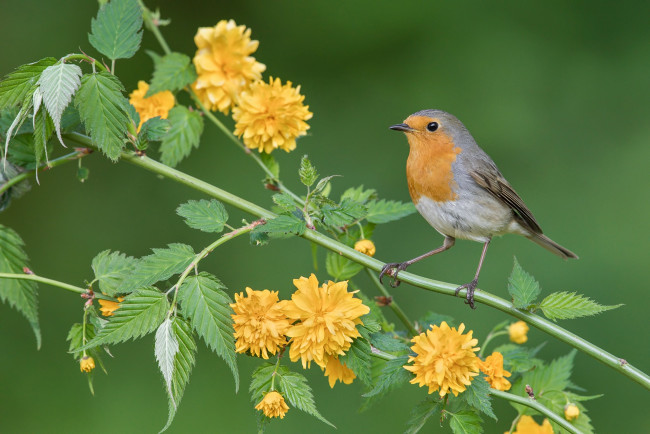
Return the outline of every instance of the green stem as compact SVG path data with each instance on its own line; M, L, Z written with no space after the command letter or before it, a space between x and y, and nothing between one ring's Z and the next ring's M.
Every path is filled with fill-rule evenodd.
M86 331L87 311L88 311L87 306L84 306L84 311L82 329L82 346L85 346L87 341L86 336ZM85 357L87 353L85 349L83 351L83 357Z
M553 412L543 405L533 399L501 391L494 389L490 389L490 394L497 397L529 407L543 414L569 432L577 434L583 433L561 416Z
M80 294L87 294L88 290L87 289L68 284L67 283L32 274L22 274L4 273L0 273L0 279L5 278L11 279L28 280L34 281L61 288L71 292L74 292ZM94 294L94 298L102 299L112 301L117 301L115 298L103 295L103 294L95 292Z
M274 370L272 375L272 379L270 389L269 391L274 391L275 389L275 380L277 371L280 365L280 361L282 357L284 350L283 348L278 354Z
M30 177L35 175L38 170L45 169L50 169L66 163L70 161L75 161L89 154L92 150L84 148L81 148L73 152L50 161L49 163L42 163L38 168L22 172L9 180L0 186L0 195L13 186Z
M392 354L383 351L371 345L371 352L374 358L375 357L384 360L388 361L398 358Z
M508 334L508 332L506 331L498 331L500 332L493 333L489 333L484 341L481 345L481 349L479 353L478 354L479 357L482 357L486 348L487 348L489 342L494 338L499 336Z
M163 50L166 54L170 54L171 50L166 42L159 29L159 27L153 18L153 13L146 7L142 1L138 1L143 13L143 18L146 28L152 32Z
M93 58L87 55L83 54L73 54L69 55L64 58L66 61L71 60L81 60L89 62L92 65L94 65L102 71L105 72L109 72L110 74L110 70L100 62Z
M475 301L499 310L525 322L581 351L645 387L650 390L650 377L639 369L552 322L532 313L514 308L511 302L482 290L475 293ZM121 159L195 189L260 218L270 219L276 217L275 214L257 205L185 173L159 163L147 157L140 157L131 152L122 152ZM314 230L306 230L302 237L364 266L379 272L385 264ZM454 297L456 288L460 285L430 279L408 272L402 271L399 276L401 281L426 290ZM68 139L92 147L91 139L83 134L73 133L64 136ZM464 300L466 290L460 290L459 297Z
M419 334L405 313L400 307L383 285L380 283L376 273L367 268L365 268L368 275L383 296L391 298L391 302L387 305L395 314L409 331L412 336L416 336Z

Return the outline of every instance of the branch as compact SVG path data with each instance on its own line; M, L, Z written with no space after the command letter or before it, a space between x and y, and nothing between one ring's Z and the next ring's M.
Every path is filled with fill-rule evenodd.
M32 274L22 274L4 273L0 273L0 279L5 278L11 279L30 280L61 288L71 292L74 292L80 294L87 294L89 289L79 287L63 282ZM117 301L115 298L107 296L97 292L94 292L94 298L112 301Z
M497 309L523 321L587 354L650 390L650 377L639 369L552 322L532 313L514 308L511 302L482 290L475 293L475 301ZM140 157L132 152L122 152L121 159L183 184L260 218L271 219L277 215L266 209L190 175L167 166L145 156ZM385 264L314 230L307 229L302 237L373 270L379 272ZM402 271L399 276L401 281L426 290L454 297L458 285L429 279L415 274ZM89 137L78 133L64 135L67 139L86 146L93 147ZM463 300L466 290L462 290L459 295Z

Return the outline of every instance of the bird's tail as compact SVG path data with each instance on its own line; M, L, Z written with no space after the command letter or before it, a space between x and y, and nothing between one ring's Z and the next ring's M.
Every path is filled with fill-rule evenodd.
M551 252L565 259L571 258L578 259L578 256L574 253L558 244L543 234L534 234L528 238L532 241L546 249Z

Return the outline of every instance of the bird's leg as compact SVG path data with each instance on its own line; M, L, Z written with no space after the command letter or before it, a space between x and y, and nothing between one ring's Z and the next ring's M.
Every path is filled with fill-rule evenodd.
M491 239L489 239L484 245L482 253L474 279L470 282L466 284L459 286L455 291L455 295L457 296L461 289L467 289L466 298L466 303L473 309L475 309L474 300L474 294L478 281L479 276L484 259L486 255L487 249L490 243Z
M390 283L393 288L397 287L401 283L397 277L399 272L406 269L410 265L423 259L449 249L455 244L455 238L450 236L445 236L443 245L431 251L410 260L400 263L387 263L382 269L379 276L380 283L385 274L392 276L394 280Z

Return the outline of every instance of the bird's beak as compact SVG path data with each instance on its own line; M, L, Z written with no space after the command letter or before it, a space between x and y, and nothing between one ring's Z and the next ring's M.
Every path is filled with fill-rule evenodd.
M408 125L404 123L400 123L402 124L398 124L390 126L389 129L399 131L405 132L409 132L416 131Z

